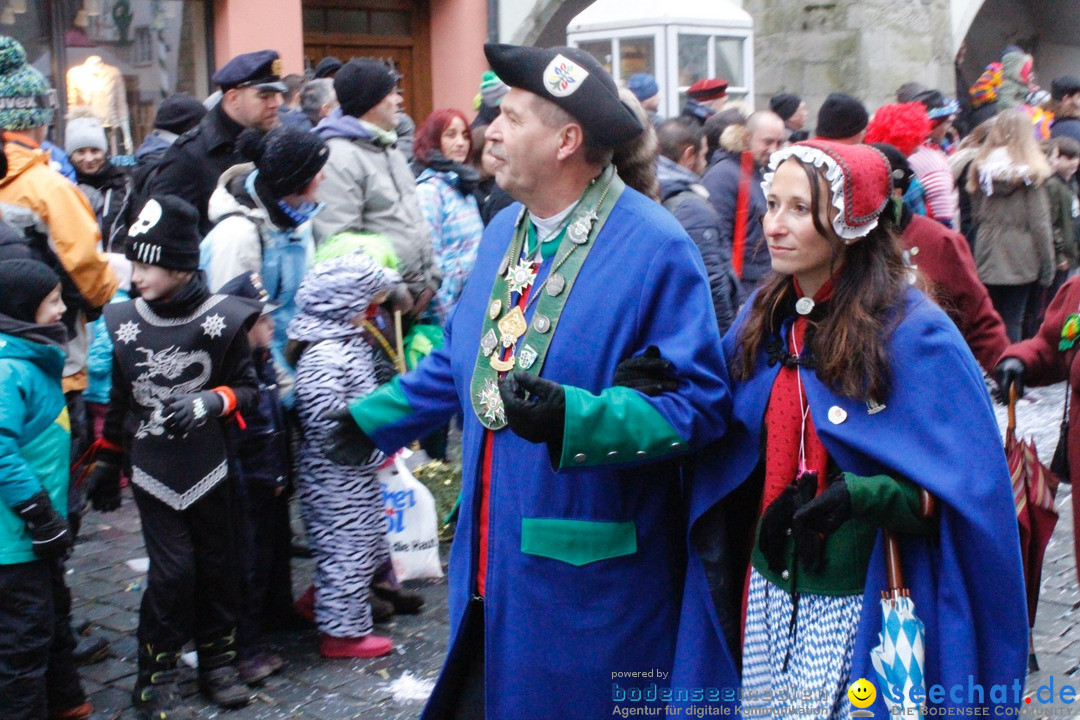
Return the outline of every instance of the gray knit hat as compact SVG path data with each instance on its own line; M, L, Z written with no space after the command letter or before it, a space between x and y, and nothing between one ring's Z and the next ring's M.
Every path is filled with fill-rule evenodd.
M64 136L65 140L64 147L66 153L70 155L77 150L84 148L93 148L108 153L108 147L105 131L100 121L93 117L79 117L71 120L67 123Z
M8 36L0 36L0 128L17 131L48 125L52 122L56 103L56 96L43 74L28 64L24 47L16 40Z

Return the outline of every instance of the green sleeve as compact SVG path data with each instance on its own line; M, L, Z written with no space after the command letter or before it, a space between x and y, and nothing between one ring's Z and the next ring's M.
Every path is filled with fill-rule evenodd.
M370 393L351 402L348 407L354 419L363 432L369 437L380 429L397 422L413 413L413 409L400 385L400 376L395 376L392 380Z
M566 403L565 426L561 455L558 459L558 469L590 467L656 460L688 452L688 443L639 392L623 387L607 388L598 396L581 389L564 385Z
M879 475L867 477L844 473L851 499L853 516L896 533L929 534L937 528L933 518L923 518L920 514L920 495L918 487L906 479L897 479L887 475Z

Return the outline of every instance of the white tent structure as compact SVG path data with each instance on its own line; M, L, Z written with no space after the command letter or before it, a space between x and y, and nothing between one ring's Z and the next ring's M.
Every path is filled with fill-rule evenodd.
M722 77L729 81L729 93L732 97L753 100L753 20L747 12L730 0L598 0L572 20L567 27L568 45L584 49L598 59L612 74L616 81L624 83L634 73L643 72L655 75L661 91L660 116L672 116L678 113L685 101L685 90L694 82L703 78Z

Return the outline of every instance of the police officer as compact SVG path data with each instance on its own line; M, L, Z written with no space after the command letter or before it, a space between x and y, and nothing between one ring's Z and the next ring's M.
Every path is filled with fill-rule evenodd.
M208 202L220 175L228 168L245 161L235 147L235 140L244 129L251 128L266 132L279 123L278 109L283 101L282 94L287 88L281 80L281 59L275 50L263 50L239 55L231 60L212 77L212 82L221 88L222 99L203 119L197 127L185 134L166 152L156 173L148 182L146 195L169 194L181 197L195 206L200 216L200 234L205 236L212 226L208 218Z

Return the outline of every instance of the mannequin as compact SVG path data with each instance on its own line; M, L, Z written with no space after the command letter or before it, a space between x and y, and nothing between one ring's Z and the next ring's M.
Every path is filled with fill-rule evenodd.
M111 154L118 154L116 131L120 132L123 143L123 152L128 153L133 152L129 114L123 77L119 69L104 62L99 55L91 55L83 64L72 67L67 74L67 100L69 108L76 106L86 106L101 120L110 141Z

